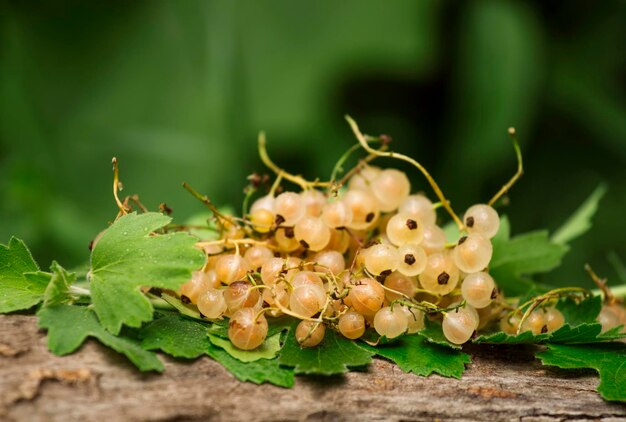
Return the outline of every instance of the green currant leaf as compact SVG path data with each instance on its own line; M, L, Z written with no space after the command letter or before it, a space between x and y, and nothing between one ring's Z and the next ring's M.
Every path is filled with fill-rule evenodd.
M208 324L192 321L179 314L172 314L153 320L141 328L138 335L141 340L141 346L147 350L154 350L159 349L168 354L174 357L181 358L193 359L206 354L211 345L207 335Z
M351 368L365 366L371 362L373 353L361 347L357 346L355 342L345 338L331 329L327 329L323 340L318 346L311 348L301 348L295 337L295 323L287 337L278 359L280 364L285 366L294 367L296 374L307 374L330 375L345 373Z
M189 317L195 319L202 320L202 317L200 313L194 305L187 305L182 303L180 299L169 294L163 293L160 297L166 302L172 306L181 314Z
M390 360L395 363L405 372L411 372L418 375L425 376L435 373L448 377L460 378L465 368L465 364L472 363L469 355L458 350L451 349L450 347L442 346L429 342L426 338L420 335L404 335L395 342L383 345L373 346L362 343L359 346L377 355Z
M12 237L7 245L0 244L0 313L6 313L30 308L36 305L42 301L46 287L50 279L50 275L46 273L40 272L37 264L34 260L30 252L22 240Z
M69 304L75 300L70 293L70 286L76 279L76 275L67 271L55 261L51 264L51 276L50 281L45 290L44 295L43 306L48 307L61 304Z
M279 386L289 388L293 386L295 379L293 368L286 368L280 365L279 358L269 359L263 359L252 362L244 363L234 358L221 348L212 345L206 353L212 358L221 364L238 379L242 381L252 382L256 384L270 383Z
M600 377L600 383L597 390L605 400L626 402L626 344L620 343L604 343L602 344L568 345L560 344L546 344L547 350L537 353L537 357L546 365L569 369L580 368L591 368L596 370Z
M103 344L123 354L142 371L163 371L163 365L154 353L145 350L133 339L113 335L101 326L94 312L87 307L66 305L59 305L43 308L38 312L40 327L48 329L48 346L51 352L57 355L64 355L72 353L79 348L88 337L95 337Z
M280 332L271 336L268 336L261 346L253 350L242 350L237 348L228 340L218 336L210 334L208 334L209 340L213 345L221 348L233 357L244 363L256 361L262 359L272 359L276 357L281 348L280 339Z
M181 284L189 279L192 271L200 267L205 259L203 253L194 247L196 238L181 232L155 236L154 231L168 224L172 219L158 213L147 213L138 215L133 213L121 217L110 227L104 233L92 251L90 281L94 308L103 326L114 334L119 333L123 324L132 327L137 327L152 318L152 306L148 299L139 291L142 286L165 288L177 290Z
M601 325L595 321L601 306L601 300L600 296L594 296L577 303L569 298L562 299L556 306L563 313L566 323L565 325L551 333L533 335L531 331L523 332L518 335L510 335L502 331L484 334L474 339L473 342L478 343L509 344L558 343L568 344L605 342L626 337L626 333L622 334L617 330L601 334Z
M593 226L591 220L597 211L600 201L606 193L607 189L605 185L601 183L593 192L568 219L565 223L554 232L551 239L553 243L561 245L566 245L586 232Z
M533 282L523 277L549 271L557 267L567 250L565 246L553 243L549 240L548 231L536 231L513 237L507 241L494 242L493 247L493 256L489 266L490 273L495 280L499 288L510 296L523 294L533 286Z
M244 363L231 356L223 349L212 344L207 335L208 324L204 322L193 320L177 314L170 314L153 321L144 326L139 333L142 347L151 350L159 349L175 357L190 358L196 358L206 354L221 364L239 380L261 384L265 382L284 387L292 387L294 383L294 372L292 368L285 368L280 366L277 358L271 359L262 359L252 362Z

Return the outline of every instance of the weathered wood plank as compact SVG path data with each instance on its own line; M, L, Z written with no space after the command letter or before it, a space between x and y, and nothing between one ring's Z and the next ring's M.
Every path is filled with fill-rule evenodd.
M424 378L404 373L388 362L376 360L367 373L354 372L338 378L299 378L294 389L284 389L268 385L258 386L237 381L218 364L206 357L190 363L164 358L166 369L164 375L139 373L120 356L91 341L77 353L67 357L56 357L47 351L44 333L37 331L35 317L18 315L0 316L0 421L92 421L242 420L449 420L468 421L485 420L546 421L581 420L626 421L626 405L604 402L595 391L598 379L593 371L567 371L545 368L534 360L529 349L481 346L469 349L474 359L461 381L434 376Z

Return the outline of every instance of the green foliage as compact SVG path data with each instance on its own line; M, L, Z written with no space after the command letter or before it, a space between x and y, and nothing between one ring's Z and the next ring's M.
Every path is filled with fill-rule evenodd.
M569 345L559 344L547 344L547 350L536 354L544 365L556 366L562 368L572 369L579 368L592 368L598 371L600 378L598 389L599 393L607 400L626 402L626 344L620 343L606 343L602 344Z
M228 340L218 336L210 334L208 334L210 341L213 345L223 349L231 356L244 363L257 361L261 359L272 359L276 357L281 348L280 339L281 335L278 333L267 337L263 344L255 349L251 350L242 350L237 348Z
M148 350L158 349L175 357L194 359L206 354L221 364L237 378L242 381L247 381L259 384L266 382L285 387L293 387L294 379L294 369L280 367L277 358L271 359L263 359L245 363L232 356L223 349L212 344L207 335L208 324L198 321L189 319L183 316L174 314L159 318L148 324L140 330L141 346Z
M191 271L200 267L204 260L203 253L194 247L196 239L185 233L176 233L161 235L151 235L155 231L160 229L171 221L169 217L156 213L137 214L133 213L121 217L110 227L104 233L94 248L91 257L91 287L93 304L98 317L105 328L116 335L124 324L135 328L152 318L152 306L149 301L138 289L142 286L176 289L191 277Z
M154 350L159 349L168 354L174 357L181 358L193 359L206 354L211 345L207 335L207 325L198 322L192 321L179 314L174 314L158 318L142 327L138 334L141 339L141 347L147 350Z
M332 375L345 373L352 368L364 366L370 363L373 353L359 346L332 330L327 329L324 339L319 346L311 348L301 348L295 337L295 324L287 336L284 346L279 357L280 364L285 366L294 367L296 374L307 374Z
M96 338L105 345L123 354L142 371L164 371L163 365L154 353L145 350L133 339L113 335L101 326L94 312L86 307L66 305L59 305L51 307L43 308L38 312L39 320L39 326L48 330L48 347L55 354L62 356L73 352L79 348L88 337Z
M53 262L51 266L51 276L49 284L48 284L44 293L43 306L46 307L63 304L69 304L75 300L70 293L70 285L76 281L76 275L67 271L56 262Z
M513 296L522 294L532 287L532 281L527 276L550 271L559 265L563 256L567 251L566 247L551 242L547 231L536 231L516 236L506 241L494 243L493 256L490 265L490 273L500 288L508 295Z
M39 303L43 300L45 290L50 278L49 274L39 272L39 268L28 249L22 240L12 237L7 245L0 244L0 313L5 313L19 310L28 309Z
M566 222L553 233L551 240L554 244L567 245L573 240L585 233L592 227L592 218L598 210L599 202L604 196L607 190L605 185L601 183L593 192L569 218Z
M402 337L395 342L375 347L360 342L359 346L372 353L390 360L396 364L405 372L411 372L417 375L428 376L433 373L449 377L460 378L464 370L465 365L471 362L469 355L460 351L429 342L426 338L420 335L407 335Z
M566 323L560 328L551 333L540 334L536 335L529 331L523 332L517 335L511 335L501 331L481 335L472 341L478 343L507 344L525 344L548 343L571 344L604 342L626 337L626 333L613 332L601 334L601 326L595 319L600 311L601 301L600 296L594 296L577 303L569 297L558 302L557 308L563 313Z

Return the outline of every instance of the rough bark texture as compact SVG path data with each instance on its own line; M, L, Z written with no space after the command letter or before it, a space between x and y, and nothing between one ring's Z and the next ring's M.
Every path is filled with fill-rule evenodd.
M343 377L325 378L299 378L294 389L284 389L268 385L259 386L237 381L217 363L206 357L189 363L165 358L166 370L164 374L142 374L129 365L124 358L91 340L78 352L68 357L56 357L47 351L44 334L37 329L34 316L0 316L0 421L95 421L252 420L468 420L562 421L579 420L626 421L626 405L604 402L595 390L598 379L594 371L567 371L545 368L533 359L531 351L525 348L477 347L470 350L474 360L460 381L436 376L424 378L404 373L388 362L376 359L367 373L352 372Z

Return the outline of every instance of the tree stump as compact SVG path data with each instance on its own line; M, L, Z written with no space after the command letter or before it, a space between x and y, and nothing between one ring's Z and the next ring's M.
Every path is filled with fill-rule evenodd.
M474 421L481 420L550 421L579 420L626 421L626 404L604 402L595 390L598 378L594 371L570 371L544 367L534 359L531 347L514 347L474 346L467 349L474 359L461 380L433 376L426 378L404 373L391 363L376 358L367 372L352 372L342 377L298 377L294 389L285 389L269 385L256 385L238 381L217 363L207 357L189 362L163 357L166 369L163 374L142 374L128 363L124 358L91 339L74 355L59 358L48 352L44 332L37 329L35 317L20 315L0 316L0 421L91 421L276 420L443 420Z

